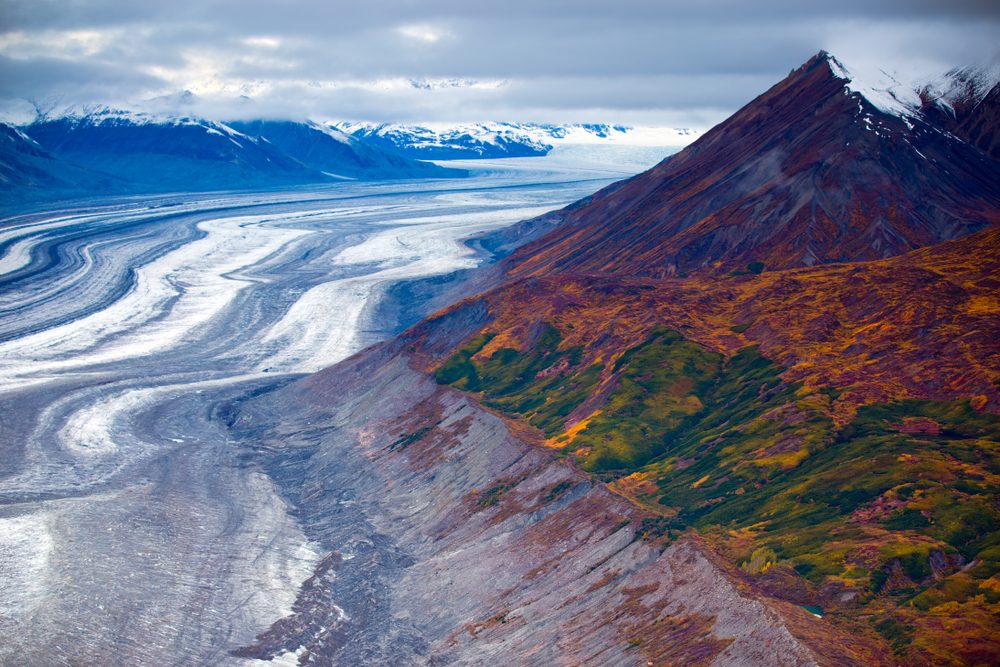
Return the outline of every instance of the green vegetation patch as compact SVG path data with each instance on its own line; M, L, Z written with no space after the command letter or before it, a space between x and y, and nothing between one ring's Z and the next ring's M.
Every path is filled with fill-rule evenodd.
M760 261L754 261L745 266L745 270L737 269L730 271L730 276L753 275L760 275L765 269L765 264Z
M911 625L904 624L892 618L887 618L875 623L874 627L888 642L896 655L902 656L906 654L906 650L913 641L915 628Z
M529 422L551 436L561 431L565 425L566 417L594 392L602 369L600 365L581 366L582 349L578 347L559 349L562 339L557 329L544 323L531 349L524 351L502 347L486 359L473 359L496 334L485 334L472 339L445 362L435 374L437 381L457 388L480 393L484 404L506 413L525 417Z
M667 517L647 520L639 534L655 538L693 528L717 535L749 528L754 542L744 558L747 571L764 572L772 567L790 569L816 584L835 576L872 595L890 595L919 609L980 598L991 604L998 595L984 582L1000 571L1000 511L996 503L1000 465L1000 417L974 410L968 401L908 401L861 407L850 424L838 428L829 417L829 406L840 393L829 388L806 394L799 385L782 381L783 368L749 346L729 358L707 350L672 330L658 329L644 343L622 354L612 370L616 381L600 411L567 446L567 451L586 451L579 464L602 479L613 479L638 471L649 473L657 491L644 497L668 508ZM558 331L546 325L529 350L502 349L483 360L473 358L493 336L474 338L446 362L436 374L439 382L480 393L484 403L504 412L524 417L553 437L565 428L565 418L595 390L602 367L581 364L581 349L561 349ZM907 628L889 623L879 629L900 651L910 642Z
M815 419L791 428L784 416L765 418L765 413L792 400L796 386L782 384L778 376L785 369L761 356L755 347L748 347L728 359L695 343L670 330L659 329L646 343L625 353L618 362L619 382L599 416L592 420L573 442L573 447L591 447L591 452L582 465L592 472L615 470L631 472L654 460L670 459L685 471L685 478L695 475L688 483L700 498L706 492L698 488L714 489L727 483L716 474L724 459L747 464L745 474L750 480L766 476L771 468L791 465L809 440L819 437L798 432L813 430ZM751 450L766 448L766 442L786 439L771 455L747 456Z
M669 449L668 435L675 433L689 417L704 410L703 396L707 384L717 377L724 356L710 352L670 330L657 330L646 344L626 352L615 366L619 374L618 385L597 417L592 420L573 442L574 447L590 447L591 452L582 465L589 471L636 469Z
M933 581L932 558L938 558L947 570L974 559L983 564L983 578L998 571L993 547L1000 545L1000 514L994 502L998 489L994 486L968 484L970 469L996 475L1000 422L994 415L977 413L965 402L910 401L862 408L854 421L838 432L822 417L788 396L794 411L787 407L762 413L755 398L744 403L753 409L712 428L699 421L695 432L680 435L677 455L694 462L659 479L662 504L678 509L677 522L702 529L760 526L759 540L802 575L818 583L828 576L862 579L870 575L869 590L880 592L894 562L918 588ZM900 539L881 547L879 565L871 570L853 565L850 545L867 542L866 526L898 532ZM758 470L759 456L790 433L795 433L807 454L787 465ZM907 418L933 419L941 425L940 433L905 433L896 427ZM797 415L781 428L777 415ZM729 411L740 412L735 402Z

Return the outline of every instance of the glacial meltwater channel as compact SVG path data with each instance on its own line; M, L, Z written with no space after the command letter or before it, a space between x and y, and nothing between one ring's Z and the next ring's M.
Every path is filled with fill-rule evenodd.
M387 336L422 313L420 303L408 303L404 317L379 322L391 286L483 263L461 240L557 208L627 174L613 169L503 169L494 164L471 178L451 181L350 184L270 193L178 195L80 202L57 210L11 214L0 221L0 665L144 665L255 664L229 654L285 614L322 553L307 539L267 476L242 459L219 412L228 403L330 365Z

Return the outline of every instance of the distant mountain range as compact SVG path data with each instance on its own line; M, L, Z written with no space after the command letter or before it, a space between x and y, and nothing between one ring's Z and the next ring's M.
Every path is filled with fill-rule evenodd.
M40 118L19 128L0 123L3 141L0 147L0 196L6 201L21 201L56 196L137 192L194 191L261 188L352 180L465 177L466 172L411 159L367 145L326 126L311 122L263 121L225 123L190 117L165 116L100 107Z
M697 131L684 128L637 128L620 125L596 124L547 124L496 122L451 125L447 124L414 125L410 124L352 122L337 122L330 126L369 145L417 159L445 160L544 156L559 144L634 143L662 146L685 146L697 136Z
M41 114L32 123L16 126L0 123L0 201L11 202L78 195L250 189L350 180L365 180L463 177L465 170L435 165L426 160L469 159L544 156L558 144L617 143L674 146L686 145L698 134L692 130L601 125L557 125L498 123L424 126L389 124L276 120L213 121L191 116L100 107L88 107ZM159 104L190 102L188 94L175 99L153 101Z
M429 517L418 531L382 524L389 535L418 542L416 565L445 581L458 580L472 567L482 581L491 573L518 572L511 584L485 589L476 608L461 607L460 618L488 619L473 625L442 624L422 638L460 662L641 664L1000 665L1000 241L1000 165L996 159L1000 81L995 68L964 68L917 87L858 72L823 51L679 153L647 171L555 212L478 240L482 247L510 255L477 279L492 288L446 308L398 337L260 400L250 425L270 418L275 451L293 451L302 476L286 475L303 513L322 510L332 501L309 490L342 459L354 455ZM767 612L768 622L724 620L739 599ZM719 569L683 593L695 553ZM283 448L288 435L308 428L310 449ZM300 625L275 628L273 641L296 636ZM429 604L452 609L452 592L440 592ZM456 565L453 554L475 554Z

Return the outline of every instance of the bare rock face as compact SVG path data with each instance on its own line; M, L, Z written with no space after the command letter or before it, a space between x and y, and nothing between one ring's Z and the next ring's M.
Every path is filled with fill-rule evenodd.
M330 551L301 590L292 612L234 655L266 659L296 653L299 664L548 665L813 665L818 658L790 633L777 610L745 593L690 539L667 543L638 536L642 515L637 508L530 442L531 436L413 368L403 342L391 342L271 394L259 396L242 405L234 419L236 429L261 446L247 457L274 477L311 538Z

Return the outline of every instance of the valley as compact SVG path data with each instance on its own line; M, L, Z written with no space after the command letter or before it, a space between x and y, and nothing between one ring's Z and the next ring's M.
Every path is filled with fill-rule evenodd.
M259 120L231 129L208 121L126 124L126 131L153 138L167 128L183 151L212 147L200 169L309 170L367 151L395 151L394 168L417 169L426 180L351 182L235 192L86 199L34 209L13 203L0 231L0 635L0 663L65 664L782 665L977 665L997 662L1000 597L1000 353L1000 165L994 157L999 67L959 68L919 85L863 76L822 50L681 151L663 159L647 146L559 143L559 133L628 135L625 126L317 124ZM8 138L30 164L48 159L30 136L13 129ZM103 122L54 131L75 141L96 131L127 137ZM437 155L462 158L415 166L398 161Z

